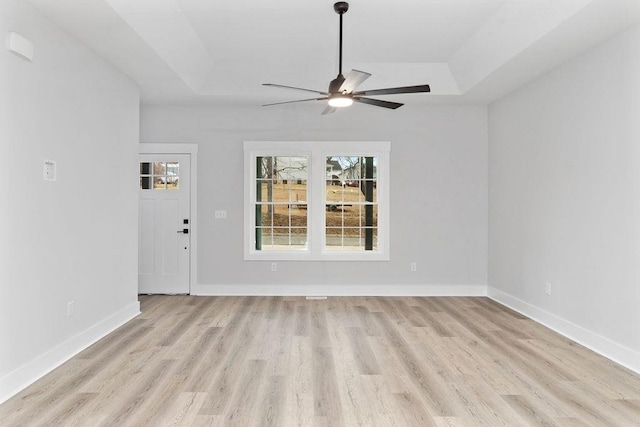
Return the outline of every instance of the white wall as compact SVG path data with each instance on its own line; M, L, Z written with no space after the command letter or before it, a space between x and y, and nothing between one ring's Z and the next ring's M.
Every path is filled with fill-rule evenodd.
M23 1L0 0L0 159L0 330L0 402L80 349L139 312L137 297L137 157L139 98L136 87L126 78L64 33ZM9 31L17 32L33 42L35 50L34 62L29 62L5 50L4 41ZM42 173L44 159L57 161L57 182L44 182ZM67 317L68 301L75 301L75 315Z
M489 294L624 364L640 372L640 28L636 27L621 34L491 105L489 111ZM552 285L552 295L545 295L545 282Z
M358 105L330 116L321 116L322 105L305 106L222 108L143 106L141 114L141 142L183 142L199 144L198 184L199 252L196 293L337 294L345 293L376 294L485 294L487 271L487 117L485 107L419 107L409 104L396 111L384 110L365 105ZM270 272L270 262L243 261L243 140L376 140L391 141L391 262L279 262L277 272ZM218 209L228 210L228 220L215 220L212 213ZM410 272L409 262L417 262L418 272Z

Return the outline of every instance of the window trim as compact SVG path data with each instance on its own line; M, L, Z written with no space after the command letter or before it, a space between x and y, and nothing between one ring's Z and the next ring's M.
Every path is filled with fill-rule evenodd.
M388 261L390 257L390 201L389 197L390 177L390 153L391 145L389 141L244 141L244 154L244 260L279 261ZM260 251L255 249L255 202L256 158L270 156L309 156L308 173L308 212L307 223L308 243L305 249L279 250L270 250ZM377 174L378 224L378 246L376 251L351 250L328 250L325 246L326 235L325 226L326 156L345 156L378 157Z

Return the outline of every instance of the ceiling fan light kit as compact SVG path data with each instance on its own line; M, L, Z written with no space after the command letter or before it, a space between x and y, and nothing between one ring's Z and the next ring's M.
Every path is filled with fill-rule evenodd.
M350 96L341 94L331 94L328 99L328 106L339 108L351 106L353 104L353 100Z
M333 9L339 16L339 68L337 77L330 82L328 92L270 83L263 83L264 86L278 87L315 93L323 96L305 99L266 104L262 106L269 106L311 101L327 101L327 106L322 114L329 114L335 112L337 108L352 106L353 102L357 102L390 109L396 109L403 105L402 103L381 100L365 97L365 95L383 95L430 92L430 87L426 84L422 85L380 89L354 92L356 88L372 74L357 70L352 70L344 77L342 73L342 24L343 14L348 11L349 6L348 2L336 2Z

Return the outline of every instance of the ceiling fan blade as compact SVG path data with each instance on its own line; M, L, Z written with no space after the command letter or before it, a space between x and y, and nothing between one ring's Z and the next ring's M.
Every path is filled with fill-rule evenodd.
M328 95L328 92L319 91L315 90L302 88L283 85L268 83L263 83L262 85L264 86L277 87L281 88L297 90L315 93L323 95Z
M330 114L334 113L337 109L336 107L333 107L329 105L327 105L327 106L322 113L322 115Z
M381 100L354 96L353 99L354 101L371 105L381 107L392 109L396 109L400 107L405 104L400 103Z
M429 85L420 85L416 86L410 86L393 88L379 89L354 92L353 95L383 95L392 94L413 93L430 92L430 88Z
M270 106L277 105L294 103L310 101L319 100L326 100L329 98L327 97L324 97L320 98L313 98L298 100L289 101L273 103L265 104L261 105L263 106Z
M341 92L351 93L364 81L372 75L372 74L361 71L353 69L346 76L344 81L341 86L339 90Z

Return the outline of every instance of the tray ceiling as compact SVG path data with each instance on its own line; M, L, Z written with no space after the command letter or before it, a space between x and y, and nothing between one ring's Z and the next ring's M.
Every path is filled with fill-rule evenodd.
M324 90L337 73L338 19L333 10L333 1L303 0L28 0L38 9L137 83L140 87L142 102L148 104L225 104L252 105L294 99L296 95L260 86L267 82ZM344 71L359 69L374 74L361 89L429 83L432 94L394 96L393 101L432 104L465 103L489 103L581 52L640 22L640 2L636 0L405 0L399 1L351 0L349 12L344 16Z

